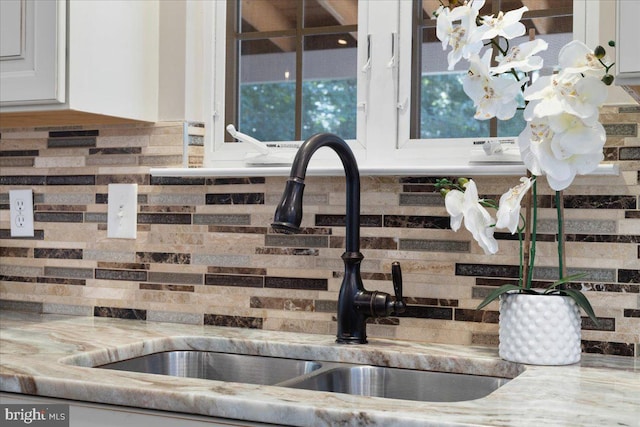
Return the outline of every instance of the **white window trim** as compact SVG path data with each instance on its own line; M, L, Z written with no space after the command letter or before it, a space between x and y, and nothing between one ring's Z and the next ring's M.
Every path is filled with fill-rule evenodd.
M368 1L361 2L358 21L359 34L358 59L359 72L357 140L348 140L356 156L361 175L447 176L454 175L522 175L527 171L522 163L471 163L473 139L433 140L409 140L408 116L410 103L411 19L411 1L393 0L378 0L373 11ZM224 143L225 122L224 117L226 22L226 1L207 2L206 13L212 23L208 37L213 47L205 53L206 63L211 65L204 72L210 76L211 87L207 89L211 100L205 126L205 168L153 168L151 174L157 176L289 176L290 166L247 166L244 161L245 156L253 151L247 143ZM574 0L574 37L584 40L587 36L586 28L594 28L587 23L597 22L598 2ZM308 170L308 175L343 175L343 170L336 156L328 150L313 157ZM619 174L617 165L601 164L593 174ZM273 148L276 152L293 157L291 144L279 143L290 148ZM372 43L372 58L367 58L367 39ZM392 54L392 44L400 45L400 50ZM370 67L364 67L370 59Z

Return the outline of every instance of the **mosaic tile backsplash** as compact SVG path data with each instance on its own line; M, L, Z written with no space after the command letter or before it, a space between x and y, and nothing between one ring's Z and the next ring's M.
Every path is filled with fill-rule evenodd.
M178 322L334 334L337 299L343 265L340 258L344 245L344 179L339 177L308 177L302 235L278 235L269 226L286 178L165 178L149 176L150 167L183 166L182 123L162 123L153 125L102 126L98 128L2 129L0 148L0 256L0 307L43 312L142 319L151 322ZM497 302L479 312L475 308L488 291L518 276L517 239L508 234L497 234L501 249L497 255L485 256L466 231L452 232L442 199L434 189L435 177L362 177L361 246L365 259L361 268L366 289L392 292L390 266L395 259L401 261L408 309L402 316L376 320L368 326L368 336L469 345L497 345L498 321ZM607 130L606 161L619 164L619 176L580 176L565 194L567 266L588 275L574 286L585 290L601 323L597 326L583 316L583 351L638 357L640 342L640 171L639 106L604 107L601 117ZM107 239L107 185L111 183L138 183L137 240ZM544 183L539 189L540 214L536 278L541 283L553 281L555 273L555 214L552 192ZM9 189L33 189L35 209L35 238L11 238L9 219ZM474 177L486 197L496 197L505 190L505 177ZM201 147L191 146L188 163L196 166L201 160Z

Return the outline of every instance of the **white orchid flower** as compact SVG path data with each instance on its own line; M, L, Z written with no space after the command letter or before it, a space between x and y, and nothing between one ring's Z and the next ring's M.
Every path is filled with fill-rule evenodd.
M479 28L478 31L483 40L491 39L497 36L501 36L509 40L521 36L525 34L526 30L525 26L520 21L524 12L530 10L525 6L505 13L500 11L497 16L485 16L481 18L482 24Z
M465 192L454 190L449 191L445 197L445 206L451 218L451 227L454 231L458 230L464 217L465 228L470 231L476 241L486 254L495 254L498 250L498 246L497 242L493 236L494 232L493 224L495 222L487 210L481 205L478 197L477 188L473 180L469 180L465 185Z
M463 204L464 206L464 193L459 190L453 189L448 192L445 197L445 207L447 211L450 216L450 225L453 231L457 231L461 226L464 215Z
M586 174L592 172L604 158L602 149L605 139L604 128L598 123L587 127L581 120L573 121L573 126L557 133L552 130L551 121L554 128L560 128L559 122L569 120L565 117L561 118L550 118L546 117L531 121L519 136L518 141L522 159L526 167L535 175L545 175L550 186L554 190L558 191L566 189L573 181L577 174Z
M490 59L490 51L487 51L481 60L476 54L469 59L470 65L468 72L463 81L463 88L468 97L473 100L476 110L474 118L484 120L496 117L501 120L508 120L514 116L518 106L517 97L520 93L520 86L519 82L506 76L501 78L491 75L488 64Z
M560 67L564 72L569 73L585 75L590 75L599 78L604 74L605 68L599 60L595 56L592 50L579 40L573 40L560 49L558 61Z
M522 177L520 180L520 184L510 189L502 195L499 201L499 208L496 215L497 219L495 227L498 228L508 228L512 235L517 231L520 218L521 203L524 196L531 187L532 185L532 180L527 177Z
M479 9L485 0L473 2L471 6L466 4L451 10L447 8L439 9L436 25L436 36L442 43L443 51L449 46L453 49L447 54L448 70L453 70L456 64L463 58L468 59L471 55L476 54L482 49L483 44L481 39L476 39L473 35L477 30L477 26L475 22ZM458 21L462 22L459 24L453 24Z
M496 60L499 64L495 67L491 68L491 72L495 74L503 73L513 69L523 72L528 72L541 69L543 65L543 61L542 57L534 55L548 48L548 43L541 39L526 42L514 47L510 48L506 55L500 55L496 56Z
M524 98L528 101L535 101L528 104L524 112L524 118L528 121L537 118L557 115L566 112L587 119L598 114L598 108L606 99L608 93L606 85L600 79L590 76L583 77L579 75L563 73L555 75L541 77L524 90Z

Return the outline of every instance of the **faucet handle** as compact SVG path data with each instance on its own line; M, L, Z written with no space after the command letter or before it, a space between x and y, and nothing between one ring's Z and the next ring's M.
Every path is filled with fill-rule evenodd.
M395 261L392 264L392 280L395 296L395 300L393 304L394 309L393 311L397 314L404 312L406 308L406 305L403 300L403 287L401 267L399 262Z

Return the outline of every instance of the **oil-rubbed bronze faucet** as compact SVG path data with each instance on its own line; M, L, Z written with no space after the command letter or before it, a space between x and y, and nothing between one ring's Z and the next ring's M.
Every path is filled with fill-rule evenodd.
M353 153L344 140L334 134L323 133L312 136L301 145L295 157L282 199L277 207L272 225L275 232L288 233L295 233L299 231L303 213L302 204L305 178L308 164L313 154L320 148L325 146L333 149L341 160L346 176L346 248L342 257L345 268L343 281L339 292L337 322L337 343L367 343L366 330L366 320L370 317L383 317L404 312L406 307L402 297L402 281L400 265L395 261L392 266L392 274L395 298L388 293L365 290L361 279L360 264L364 257L360 252L359 245L360 223L360 181L358 167Z

